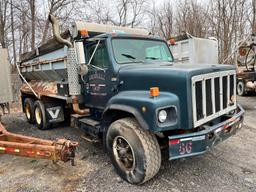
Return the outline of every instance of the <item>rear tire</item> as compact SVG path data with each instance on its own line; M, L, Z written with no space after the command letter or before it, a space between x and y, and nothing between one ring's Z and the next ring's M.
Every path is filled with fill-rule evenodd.
M48 122L46 116L45 107L43 103L43 102L38 100L38 101L35 102L34 106L34 110L35 122L38 128L39 129L43 130L47 130L47 129L51 128L51 123Z
M161 153L159 145L155 135L146 130L142 129L137 121L133 118L123 118L112 123L109 128L106 137L106 143L107 151L110 157L116 171L121 178L132 184L141 184L149 180L155 176L158 172L160 168L161 164Z
M237 86L237 94L240 96L245 96L247 94L245 84L243 81L238 81Z
M33 124L35 123L34 108L34 103L32 99L30 98L26 98L24 102L24 109L25 115L27 119L28 123Z

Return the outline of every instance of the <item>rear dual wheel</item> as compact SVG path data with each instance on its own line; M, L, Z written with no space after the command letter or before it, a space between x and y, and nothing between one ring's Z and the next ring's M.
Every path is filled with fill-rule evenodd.
M25 115L27 119L28 122L32 124L36 124L36 125L39 129L44 130L48 129L52 126L51 125L48 121L46 117L45 107L42 101L39 100L35 101L34 101L30 98L26 98L24 102L24 109Z
M38 100L34 103L34 110L35 122L38 128L42 130L50 129L51 125L48 121L46 117L45 107L42 101Z
M27 119L28 122L32 124L36 123L35 122L34 109L34 104L32 99L30 98L26 98L24 102L24 109L25 115Z

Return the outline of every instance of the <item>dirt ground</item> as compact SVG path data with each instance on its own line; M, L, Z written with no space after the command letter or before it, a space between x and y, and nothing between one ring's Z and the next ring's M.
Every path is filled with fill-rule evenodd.
M185 159L181 159L173 161L163 161L160 171L155 178L140 186L133 186L120 179L114 171L109 159L102 149L100 144L91 144L80 138L82 134L79 130L68 127L61 126L47 131L41 131L26 122L24 115L20 112L15 112L2 118L8 130L14 132L49 139L64 137L81 142L78 150L75 168L68 163L59 162L55 165L51 161L43 160L34 160L26 158L4 155L0 155L0 192L34 192L38 191L49 192L56 192L61 191L65 192L100 191L119 191L126 192L131 191L135 192L144 191L169 191L173 192L188 191L227 191L231 192L236 191L256 191L256 97L247 97L239 98L239 101L246 110L245 120L245 124L242 130L235 136L220 144L204 155Z

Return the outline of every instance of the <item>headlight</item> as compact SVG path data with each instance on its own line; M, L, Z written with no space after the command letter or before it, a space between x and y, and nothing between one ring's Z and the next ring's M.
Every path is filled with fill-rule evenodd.
M160 112L159 110L158 117L159 122L164 123L165 122L167 118L167 114L166 110L161 110Z

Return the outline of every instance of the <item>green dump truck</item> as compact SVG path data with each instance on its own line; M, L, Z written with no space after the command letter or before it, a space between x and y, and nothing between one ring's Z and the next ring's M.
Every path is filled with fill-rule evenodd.
M73 126L80 128L92 141L101 140L118 174L125 180L133 184L140 184L154 177L159 170L161 163L161 149L168 149L170 160L202 154L212 147L233 135L242 127L244 110L236 101L236 72L234 67L226 65L210 64L196 64L190 65L173 62L173 56L166 42L158 37L152 36L145 30L82 22L75 22L70 30L60 34L58 21L51 15L50 20L53 24L54 38L34 51L24 54L20 67L21 73L25 80L21 88L23 109L29 122L37 125L38 128L43 130L51 128L53 124L69 120Z

